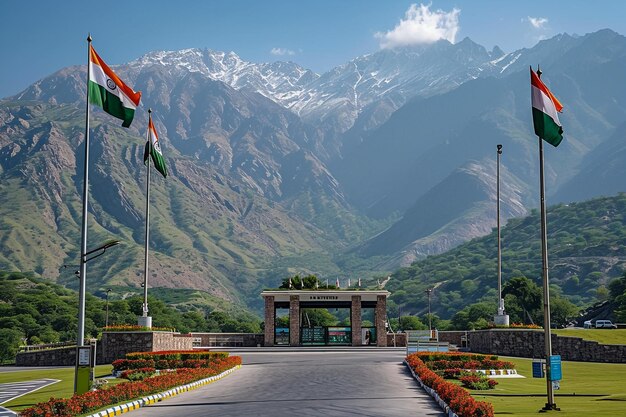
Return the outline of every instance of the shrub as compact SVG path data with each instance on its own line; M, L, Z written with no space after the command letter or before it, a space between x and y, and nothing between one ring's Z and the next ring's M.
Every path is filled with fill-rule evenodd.
M427 353L415 353L407 356L406 360L408 364L425 385L435 390L442 400L460 417L493 417L494 413L493 406L489 403L476 401L467 390L451 382L446 381L429 368L420 357L433 357L434 355ZM438 356L437 359L445 359L444 357ZM449 355L458 357L461 355Z
M459 379L464 387L474 390L485 390L494 388L497 383L497 381L491 379L481 374L475 373L467 373L460 376Z
M155 368L145 367L147 368L131 369L122 372L120 378L127 379L131 381L140 381L146 378L153 376L156 372Z
M219 374L233 367L241 364L241 358L237 356L217 359L206 368L190 369L180 369L155 376L149 377L142 381L134 381L121 383L101 389L74 396L68 399L57 399L53 398L48 401L23 410L20 415L24 417L69 417L89 413L107 406L124 402L168 390L174 387L187 384L205 378Z
M134 360L124 359L119 359L112 362L114 372L115 371L120 371L136 369L145 368L156 368L155 361L151 359L138 359Z
M462 372L462 368L450 368L452 369L447 369L443 371L443 377L446 379L458 379Z

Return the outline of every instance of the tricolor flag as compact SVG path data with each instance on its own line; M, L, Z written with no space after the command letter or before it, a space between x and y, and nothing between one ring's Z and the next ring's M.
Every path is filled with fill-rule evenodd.
M562 111L563 107L562 105L541 80L531 67L531 86L532 112L535 134L555 147L559 145L562 140L563 129L558 117L558 113Z
M123 120L122 127L130 127L133 119L136 107L140 104L141 93L134 91L123 82L104 62L95 51L91 45L89 45L90 50L89 69L89 79L88 86L89 101L93 104L99 105L106 112L113 116Z
M144 156L144 165L150 156L152 159L156 169L165 177L167 177L167 170L161 149L159 142L158 136L150 116L149 120L148 139L145 147Z

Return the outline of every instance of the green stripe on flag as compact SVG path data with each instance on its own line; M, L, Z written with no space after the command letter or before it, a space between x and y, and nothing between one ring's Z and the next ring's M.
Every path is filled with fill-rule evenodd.
M563 138L563 131L562 127L556 124L552 118L538 109L533 107L532 111L535 134L543 139L552 145L556 147L560 144Z
M164 159L162 154L155 150L149 141L147 141L145 146L144 157L144 165L147 161L149 156L150 156L153 162L156 169L165 177L167 177L167 170Z
M131 124L134 117L135 110L133 109L124 107L121 100L115 95L111 93L105 88L90 80L89 85L89 99L90 103L97 105L103 108L104 111L117 118L123 120L122 127L130 127Z

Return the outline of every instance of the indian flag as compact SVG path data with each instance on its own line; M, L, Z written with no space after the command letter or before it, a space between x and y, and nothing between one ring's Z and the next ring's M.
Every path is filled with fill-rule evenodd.
M557 114L562 111L563 107L562 105L541 80L531 67L531 87L532 111L535 134L549 143L556 147L560 144L563 138L563 130Z
M148 140L146 144L144 155L144 164L146 163L149 157L151 157L156 169L165 177L167 177L167 170L164 158L161 150L157 133L150 117L149 119Z
M141 93L134 91L123 82L104 62L90 44L89 74L88 93L90 103L98 105L106 112L113 116L123 120L122 127L130 127L136 108L140 104Z

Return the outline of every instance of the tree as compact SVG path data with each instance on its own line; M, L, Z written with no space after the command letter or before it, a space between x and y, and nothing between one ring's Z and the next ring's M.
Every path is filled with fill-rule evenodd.
M319 289L326 289L326 284L321 282L315 275L310 275L303 277L298 276L300 275L294 275L296 276L284 278L279 288L284 289L317 289L319 286ZM327 289L335 289L338 287L329 284Z
M528 278L524 277L515 277L508 281L503 287L502 294L507 297L505 305L508 310L515 311L517 306L522 312L521 317L513 318L525 323L529 321L533 322L540 321L542 301L542 291L540 287Z
M462 330L479 329L488 327L489 323L493 318L497 310L495 303L483 302L479 302L465 307L454 315L451 321L453 327L458 330Z
M608 287L609 291L609 295L611 299L615 299L620 296L626 293L626 272L622 277L614 279L609 283Z
M330 326L337 325L338 319L326 309L320 308L308 308L302 310L302 314L307 316L310 322L311 326ZM304 320L308 325L308 321Z
M407 315L405 316L401 316L399 324L400 330L424 330L428 328L418 317L414 316Z
M576 317L580 310L579 308L568 300L564 298L560 297L556 297L550 300L550 311L551 323L559 327L564 327L568 325L572 319Z
M4 328L0 328L0 363L9 362L14 362L23 335L19 330Z

